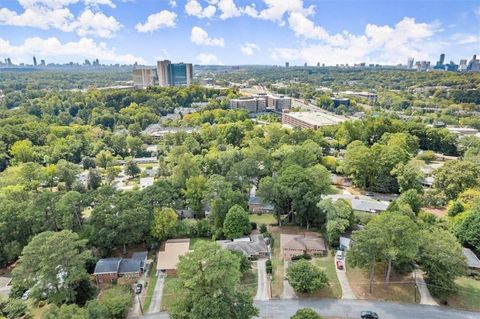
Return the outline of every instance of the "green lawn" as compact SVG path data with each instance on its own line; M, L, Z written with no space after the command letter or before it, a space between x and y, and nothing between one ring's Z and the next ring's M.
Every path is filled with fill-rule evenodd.
M150 268L148 276L148 281L147 290L143 306L146 312L149 309L158 277L157 278L156 271L156 263L153 263Z
M241 280L241 282L239 286L239 290L248 293L252 298L255 297L258 285L257 272L255 269L251 269L245 273Z
M161 308L162 311L168 311L168 310L174 301L176 297L175 290L175 283L177 279L177 277L173 276L168 276L165 278Z
M272 297L277 298L281 297L283 291L284 269L284 262L281 256L280 245L280 234L273 234L273 238L274 242L273 241L272 256L273 279L272 286Z
M455 295L451 295L447 300L449 306L469 310L476 311L480 311L480 280L476 280L470 277L462 277L456 280L458 291Z
M257 225L259 228L261 224L269 225L272 224L276 224L277 222L275 216L272 214L263 214L259 215L255 214L250 214L250 222L254 222L258 224Z
M338 298L338 299L342 297L342 293L340 285L337 276L334 261L334 257L329 253L324 257L316 257L312 259L312 263L321 268L326 274L329 281L329 285L323 288L313 295L313 297L326 298Z

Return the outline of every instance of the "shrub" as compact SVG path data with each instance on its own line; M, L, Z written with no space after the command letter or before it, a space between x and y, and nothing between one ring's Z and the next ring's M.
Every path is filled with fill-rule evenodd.
M309 308L301 308L303 309L299 309L290 319L322 319L322 317L316 313L313 309Z
M303 293L311 293L316 291L322 288L328 284L328 279L325 273L318 267L312 264L306 260L300 260L293 263L287 270L286 278L289 282L295 291Z
M305 253L301 255L299 255L292 257L292 261L299 260L303 260L301 259L307 260L311 260L312 258L309 254Z
M3 312L6 316L9 319L21 318L23 316L27 314L27 306L25 302L19 299L9 299L4 308L3 307Z
M265 224L261 224L263 225L260 225L260 232L263 234L267 233L267 226Z
M266 272L269 274L271 274L273 269L271 260L269 258L266 262Z

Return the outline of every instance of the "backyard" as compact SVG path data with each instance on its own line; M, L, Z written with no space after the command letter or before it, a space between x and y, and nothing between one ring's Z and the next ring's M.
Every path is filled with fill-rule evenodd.
M275 216L272 214L250 214L250 222L255 222L259 228L261 224L269 225L276 224L277 222Z

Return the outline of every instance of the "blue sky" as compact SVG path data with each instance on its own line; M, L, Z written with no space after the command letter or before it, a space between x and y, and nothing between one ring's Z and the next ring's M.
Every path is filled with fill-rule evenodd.
M103 63L133 63L152 64L159 58L204 64L283 64L288 60L292 65L324 63L328 65L340 63L358 63L405 64L408 57L436 61L441 52L446 53L446 61L470 58L474 54L480 54L480 0L474 0L278 0L28 0L0 0L0 58L10 57L15 62L31 63L33 55L48 62L81 62L85 59L99 58Z

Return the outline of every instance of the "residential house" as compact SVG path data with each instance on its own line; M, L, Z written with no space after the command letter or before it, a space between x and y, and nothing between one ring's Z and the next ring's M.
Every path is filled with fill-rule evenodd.
M250 213L255 214L269 213L273 213L275 208L271 205L263 202L264 201L260 198L255 196L250 196L248 203L248 206Z
M242 252L247 258L263 258L269 256L269 251L268 246L263 235L260 234L250 235L250 238L232 240L218 240L217 243L224 248L229 250Z
M391 202L386 201L373 199L370 197L362 195L342 194L335 194L333 195L327 195L323 197L326 199L330 199L335 202L339 199L343 199L348 201L351 205L353 210L374 213L382 212L387 210Z
M183 256L190 252L190 239L186 238L187 239L171 239L166 241L164 251L159 251L157 259L157 275L165 274L168 275L175 275L176 273L177 265L181 256Z
M327 247L323 238L316 236L312 234L300 235L284 234L280 234L280 247L282 255L285 260L291 260L293 257L305 254L312 255L325 255L327 252Z
M467 248L463 248L463 255L465 256L467 263L468 268L472 271L475 272L479 272L480 274L480 260L473 251Z
M110 258L104 258L97 261L93 275L94 275L98 285L102 284L109 283L122 277L136 278L140 277L143 272L146 271L147 259L147 251L139 252L133 254L131 258L122 258L118 257Z

